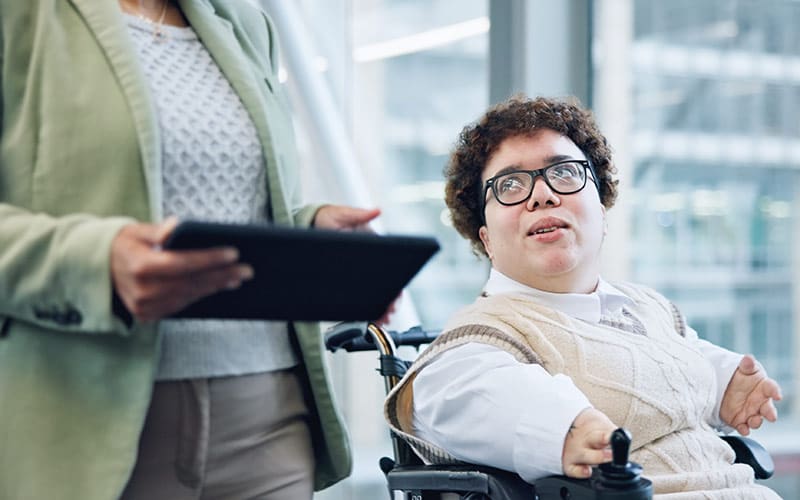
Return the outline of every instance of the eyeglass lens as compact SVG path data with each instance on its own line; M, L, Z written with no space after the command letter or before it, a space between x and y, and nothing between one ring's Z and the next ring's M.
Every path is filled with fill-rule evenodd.
M536 171L515 171L493 178L492 190L499 201L504 204L513 204L520 203L528 198L532 192L536 177L543 176L548 186L555 192L559 194L571 194L581 190L586 184L586 172L583 164L576 162L561 162Z

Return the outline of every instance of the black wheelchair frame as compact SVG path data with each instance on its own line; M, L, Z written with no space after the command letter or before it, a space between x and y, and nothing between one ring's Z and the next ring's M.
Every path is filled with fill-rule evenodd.
M642 500L652 498L652 486L649 480L641 476L641 467L628 461L629 435L621 428L612 435L613 461L596 467L590 479L576 479L563 476L550 476L529 484L514 473L490 467L464 464L452 465L425 465L406 442L392 433L393 458L382 457L379 464L387 480L389 498L394 499L395 492L401 492L405 500L443 500L448 497L463 500L555 500L562 499L585 500ZM420 327L414 327L404 332L388 331L373 323L358 322L334 324L325 334L325 347L332 352L343 350L347 352L379 351L379 372L384 378L386 394L399 382L411 363L398 357L397 346L412 346L416 348L432 342L438 335L438 331L427 331ZM750 465L754 470L756 479L766 479L772 476L774 469L773 461L765 449L754 440L738 436L722 436L731 446L736 454L736 462Z

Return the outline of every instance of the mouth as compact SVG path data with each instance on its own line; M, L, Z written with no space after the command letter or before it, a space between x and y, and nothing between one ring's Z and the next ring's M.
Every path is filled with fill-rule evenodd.
M551 233L559 229L565 229L569 227L567 223L558 219L552 218L548 218L539 221L532 226L528 232L528 236Z
M536 230L529 234L537 235L535 234L543 234L552 232L560 228L556 226L551 226L553 227L544 228Z

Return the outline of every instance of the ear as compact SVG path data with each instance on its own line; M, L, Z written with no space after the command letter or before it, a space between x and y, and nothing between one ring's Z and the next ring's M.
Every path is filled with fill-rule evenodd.
M490 260L493 260L493 254L491 248L490 240L487 227L484 225L479 228L479 237Z

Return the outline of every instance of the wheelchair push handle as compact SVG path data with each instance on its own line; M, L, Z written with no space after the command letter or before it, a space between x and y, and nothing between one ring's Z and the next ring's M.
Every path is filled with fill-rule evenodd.
M374 337L369 331L370 323L364 322L345 322L334 325L325 332L325 341L326 349L332 352L342 349L348 352L370 351L379 350ZM395 346L412 346L417 348L422 345L431 343L438 335L440 331L432 330L425 330L418 325L402 332L392 331L386 331L376 325L372 324L372 328L391 338Z

